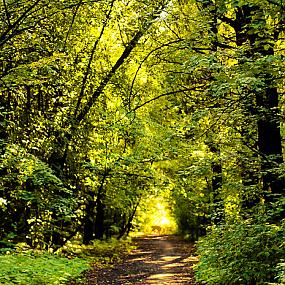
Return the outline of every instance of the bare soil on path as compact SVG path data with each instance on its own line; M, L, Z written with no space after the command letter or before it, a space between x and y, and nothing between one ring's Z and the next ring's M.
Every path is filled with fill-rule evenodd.
M108 284L117 285L126 285L130 284L135 285L146 285L150 284L169 285L199 285L194 279L193 264L198 262L193 245L186 242L180 238L175 236L148 236L146 237L136 238L134 241L137 247L120 264L116 264L109 268L97 268L95 267L87 273L88 285L104 285Z

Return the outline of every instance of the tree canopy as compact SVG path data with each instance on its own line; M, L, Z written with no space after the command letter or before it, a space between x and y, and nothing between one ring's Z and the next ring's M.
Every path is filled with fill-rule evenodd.
M144 215L162 198L165 211L173 215L180 233L187 234L193 241L205 236L201 246L202 257L212 239L216 247L224 239L224 245L232 239L226 233L242 231L257 237L259 231L268 236L272 235L273 245L265 244L272 249L276 245L280 250L273 251L268 267L277 265L285 250L280 238L284 238L285 178L284 153L284 35L285 7L282 0L161 0L157 1L145 0L79 0L65 1L27 0L1 0L0 5L0 212L0 245L24 242L35 248L59 248L78 235L86 245L95 239L120 238L145 224ZM209 284L257 284L263 280L272 281L274 274L229 279L222 283L202 261L197 274ZM218 230L225 234L220 239Z

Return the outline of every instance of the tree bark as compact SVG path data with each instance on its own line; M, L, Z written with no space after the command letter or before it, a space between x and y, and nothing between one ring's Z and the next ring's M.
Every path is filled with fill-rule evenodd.
M220 195L221 190L222 186L222 167L220 157L220 147L216 145L211 141L206 143L212 153L216 156L214 160L211 164L212 172L212 199L213 206L211 216L212 214L212 221L216 224L221 223L224 219L224 205L223 200ZM210 22L209 32L210 40L210 49L214 54L215 57L218 49L218 22L217 7L215 3L211 0L202 0L201 2L203 9L207 11L207 13L210 17L211 21ZM199 228L202 223L210 223L205 216L198 218ZM218 102L217 107L220 107L220 104ZM214 94L210 94L211 97Z
M251 115L255 116L257 123L257 144L261 159L261 168L264 196L268 202L275 201L274 197L279 197L285 194L285 185L284 180L278 174L276 170L283 162L282 143L280 130L279 103L278 92L274 82L273 76L270 72L270 68L262 70L255 76L263 82L264 89L258 92L254 91L255 95L255 105L251 109ZM236 15L236 19L233 26L236 33L236 42L237 46L241 46L248 41L250 45L250 47L246 54L248 59L253 61L260 58L274 55L274 50L273 43L276 38L276 31L270 31L267 27L264 12L259 6L251 6L245 5L237 10ZM255 19L253 19L256 14L262 15L259 20L262 27L262 31L252 29Z
M93 240L94 236L94 226L95 206L95 200L94 193L91 191L89 191L86 204L84 220L83 221L83 242L86 246L87 245Z
M221 198L222 176L222 167L220 159L220 152L219 148L212 143L209 146L211 152L215 154L216 158L214 160L211 164L212 172L212 192L213 196L212 203L213 201L212 221L216 224L217 224L221 223L224 219L224 206L223 199Z
M7 103L5 100L5 93L3 92L1 97L0 98L0 156L2 156L5 152L6 143L8 136L7 127L6 129L7 123L7 115L5 114L7 111Z
M95 226L94 233L95 240L96 239L103 239L104 235L104 223L106 204L105 206L104 200L106 195L104 185L109 171L106 169L103 175L100 186L98 190L96 202L96 214L94 226Z
M130 216L127 220L127 222L123 228L121 230L119 234L118 239L120 239L126 234L128 235L130 231L132 226L132 222L136 213L138 207L140 202L140 198L139 200L135 205L133 210Z

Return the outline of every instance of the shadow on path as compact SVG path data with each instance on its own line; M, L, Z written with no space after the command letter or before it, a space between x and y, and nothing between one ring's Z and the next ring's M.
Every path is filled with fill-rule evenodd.
M141 238L137 238L134 240L137 246L137 248L120 264L118 264L111 268L103 269L96 269L96 268L88 273L88 285L103 285L108 284L119 285L132 284L136 285L151 284L184 285L189 284L193 285L197 284L194 279L194 275L192 265L198 261L194 253L193 245L186 242L175 236L148 236Z

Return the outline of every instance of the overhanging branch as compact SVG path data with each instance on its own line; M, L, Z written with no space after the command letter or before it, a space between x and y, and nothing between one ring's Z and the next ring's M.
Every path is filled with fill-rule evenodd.
M103 91L112 78L116 72L122 65L129 56L130 54L137 45L139 41L144 35L145 33L155 20L160 17L161 11L165 8L167 3L160 5L157 8L143 26L142 29L137 32L126 46L123 52L111 69L91 96L87 101L85 105L75 118L75 124L73 128L84 120L92 107L93 107L98 98L103 92Z

